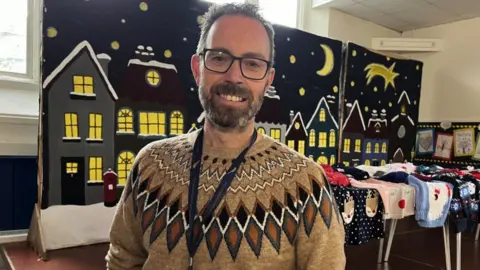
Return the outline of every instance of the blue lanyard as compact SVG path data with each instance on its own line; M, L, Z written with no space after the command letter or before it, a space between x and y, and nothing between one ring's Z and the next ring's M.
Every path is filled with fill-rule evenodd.
M194 229L195 217L197 210L197 205L198 189L201 171L201 160L203 153L203 143L204 131L203 127L199 132L194 145L190 173L190 178L188 198L189 211L188 209L189 224L187 236L187 242L190 258L189 269L193 269L193 257L195 254L198 244L199 239L195 236ZM248 146L233 160L231 165L227 172L222 179L214 194L208 202L204 212L202 215L203 220L209 220L215 210L223 199L235 176L238 169L245 160L245 156L257 139L257 132L255 128ZM199 232L197 236L201 235Z

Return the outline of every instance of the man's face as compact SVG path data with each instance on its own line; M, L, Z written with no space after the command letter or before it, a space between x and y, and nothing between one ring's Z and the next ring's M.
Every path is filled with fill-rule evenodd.
M264 63L247 60L245 59L241 69L239 61L234 61L227 72L221 73L213 71L228 67L230 56L255 58L269 61L270 45L267 33L263 25L254 19L241 16L223 16L214 23L207 36L206 49L213 49L202 58L196 55L192 56L192 69L196 82L199 87L199 95L200 101L206 113L208 120L218 127L229 130L242 129L251 121L260 109L263 102L264 93L272 83L274 75L274 70L270 68L265 68L267 75L259 80L253 80L242 75L242 71L248 77L259 73L262 69L258 64ZM203 61L207 61L207 69Z

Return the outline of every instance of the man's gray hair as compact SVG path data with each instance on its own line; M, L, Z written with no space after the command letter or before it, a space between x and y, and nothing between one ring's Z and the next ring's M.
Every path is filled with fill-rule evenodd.
M213 24L221 17L227 15L238 15L243 16L254 19L258 21L264 26L269 38L270 44L270 60L273 66L275 51L275 46L274 44L275 32L271 23L266 20L260 13L258 5L243 3L245 4L232 3L227 4L219 5L212 4L209 9L204 15L204 20L201 25L201 33L199 41L197 48L197 54L200 54L204 50L206 46L206 42L208 34Z

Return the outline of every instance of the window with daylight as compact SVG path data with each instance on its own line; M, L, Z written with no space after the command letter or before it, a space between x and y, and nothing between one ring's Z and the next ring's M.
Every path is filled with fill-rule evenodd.
M66 173L69 174L74 174L78 173L78 163L74 162L67 162L66 165Z
M81 139L79 138L78 121L78 115L75 113L65 113L64 117L65 127L65 134L63 139Z
M133 114L132 110L126 108L122 109L118 112L118 121L117 133L134 133L133 126Z
M93 77L91 76L81 76L75 75L77 76L73 76L73 81L74 89L73 94L82 95L88 95L92 96L94 95L93 82Z
M329 137L329 147L335 147L336 141L336 134L334 130L332 130L334 129L330 130Z
M323 156L320 156L317 161L317 163L322 164L328 164L328 160L327 157Z
M158 136L166 134L166 113L162 112L139 112L139 124L140 130L139 135L144 136Z
M314 147L316 143L316 131L313 129L311 129L309 135L309 145L310 147Z
M184 121L183 114L179 111L175 111L171 113L170 120L170 134L172 135L176 135L183 134L184 125Z
M132 168L134 160L135 157L133 153L129 151L124 151L119 154L117 162L118 182L119 187L120 186L124 186L125 185L127 181L127 177L129 172Z
M103 161L102 157L90 157L89 160L89 181L87 181L91 183L94 182L103 182L103 172L102 174L103 168Z
M161 81L159 72L155 70L149 70L148 72L147 70L146 78L147 82L152 86L155 87L159 85L160 85L160 81Z
M260 134L264 135L266 132L264 128L260 127L258 129L257 127L257 132Z
M29 73L28 62L28 51L30 35L28 34L29 14L32 5L29 4L30 0L17 0L13 1L9 0L0 0L0 73L8 73L14 75L26 75Z
M325 132L319 132L319 138L318 136L319 142L319 147L322 148L326 147L327 145L327 133Z
M297 28L298 3L298 0L257 0L262 12L266 19L272 23L281 25L293 28ZM254 2L253 0L248 2Z
M344 139L344 147L343 145L344 151L342 152L346 153L350 153L350 139Z
M299 140L298 143L298 153L302 154L300 155L305 155L305 141L303 140Z
M281 137L281 130L277 128L272 128L270 131L270 138L271 136L274 140L279 141L280 141Z
M89 116L89 135L88 140L102 140L102 115L100 114L94 113L90 113Z
M321 122L325 122L326 120L325 110L326 109L322 108L319 113L319 121Z

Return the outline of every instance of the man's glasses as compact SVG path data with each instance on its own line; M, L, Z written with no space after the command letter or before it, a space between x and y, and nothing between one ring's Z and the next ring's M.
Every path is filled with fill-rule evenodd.
M204 64L205 68L211 71L219 73L226 73L231 67L235 60L239 60L241 72L244 77L249 79L256 80L262 80L266 75L271 64L269 61L257 58L251 57L236 57L227 52L221 50L209 49L205 49L200 55L204 57Z

